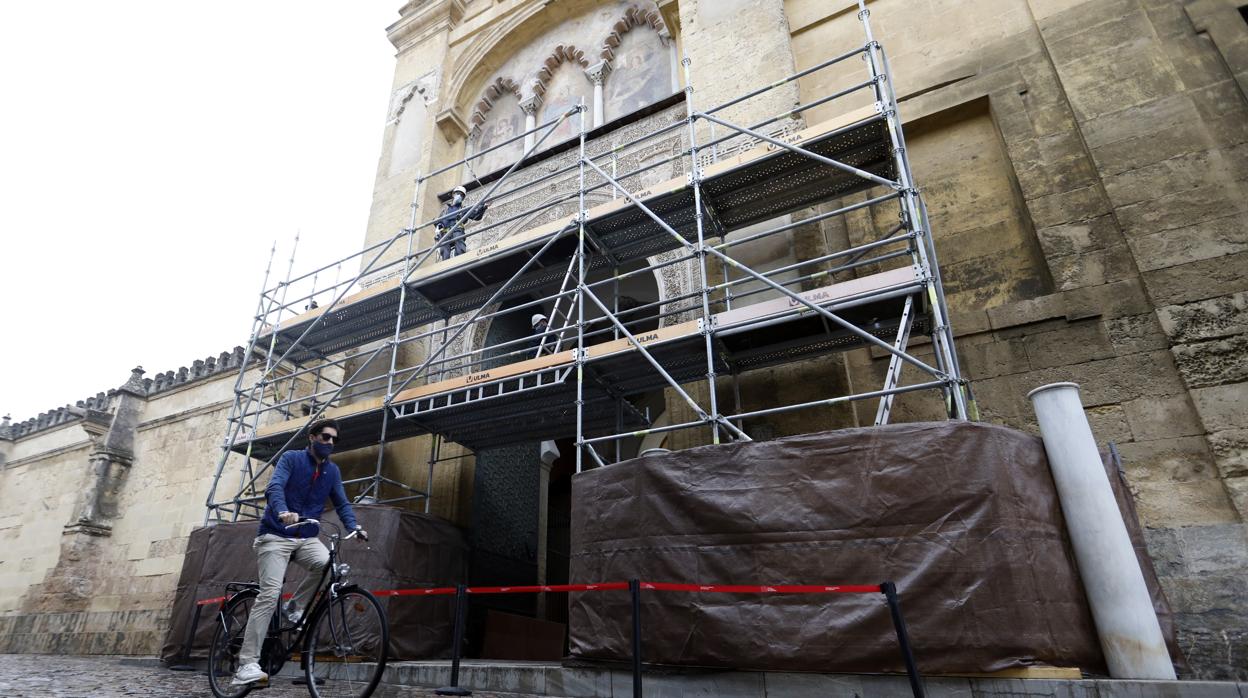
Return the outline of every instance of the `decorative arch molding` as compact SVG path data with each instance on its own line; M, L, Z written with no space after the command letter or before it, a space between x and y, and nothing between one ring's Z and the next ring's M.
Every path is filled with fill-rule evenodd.
M551 54L542 62L542 66L538 70L533 88L536 95L544 94L551 78L564 62L577 64L581 69L589 68L589 63L585 52L570 44L566 45L561 44L555 47Z
M466 90L484 71L487 75L497 66L486 66L486 59L504 40L507 36L535 18L538 14L546 8L545 4L535 3L519 10L482 34L458 59L445 84L445 95L451 108L466 109L472 93Z
M507 94L512 94L519 100L523 99L518 85L511 78L499 77L484 90L481 98L474 107L471 119L472 126L477 127L484 123L487 115L500 95Z
M649 26L658 34L663 44L667 45L672 40L672 36L663 19L657 7L647 10L635 5L626 10L623 14L612 26L612 30L602 42L599 57L610 63L614 58L614 50L621 42L623 36L636 27Z

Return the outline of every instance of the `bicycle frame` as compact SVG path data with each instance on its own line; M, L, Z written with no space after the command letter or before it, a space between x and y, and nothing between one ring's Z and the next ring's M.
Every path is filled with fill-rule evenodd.
M306 668L307 658L303 650L314 619L318 618L323 609L336 597L338 589L346 585L338 564L338 543L355 536L356 532L349 533L345 539L341 535L341 527L331 522L323 522L312 519L306 519L286 527L291 528L304 525L330 525L337 531L330 534L328 547L329 559L324 568L312 599L297 623L290 625L285 625L280 602L271 619L265 638L279 638L282 633L297 631L294 641L285 647L284 655L270 673L276 673L289 660L292 651L298 651L300 658L300 668ZM218 612L219 622L225 624L225 609L238 594L234 593L224 600ZM232 588L255 589L255 585L229 584L226 591Z

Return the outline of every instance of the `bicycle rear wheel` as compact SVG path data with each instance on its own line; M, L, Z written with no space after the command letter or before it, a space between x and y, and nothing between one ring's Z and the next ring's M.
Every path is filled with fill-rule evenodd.
M354 587L339 590L338 595L323 607L314 620L305 648L306 665L305 670L309 690L315 698L367 698L373 693L383 674L388 653L388 626L382 606L370 592Z
M242 643L247 620L256 598L255 591L243 591L227 602L220 614L220 622L215 630L209 656L208 676L211 690L215 698L242 698L253 688L252 684L240 686L231 685L232 679L239 667L238 656Z

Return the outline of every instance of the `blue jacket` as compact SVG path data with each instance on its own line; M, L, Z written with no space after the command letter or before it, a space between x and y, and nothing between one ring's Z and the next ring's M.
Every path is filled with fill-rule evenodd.
M302 526L288 530L278 517L279 513L287 511L299 514L301 518L321 518L327 498L332 500L340 519L348 531L354 529L357 523L353 510L346 496L338 467L327 458L318 468L311 454L305 449L286 451L279 459L272 477L265 491L267 504L259 529L260 536L267 533L290 538L314 538L319 532L315 526Z

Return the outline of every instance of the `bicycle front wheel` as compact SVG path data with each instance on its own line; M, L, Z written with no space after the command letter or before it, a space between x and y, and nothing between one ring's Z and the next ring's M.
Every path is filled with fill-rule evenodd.
M244 591L228 601L220 612L220 622L214 633L209 656L208 676L211 690L215 698L241 698L251 690L253 684L237 686L231 684L234 674L239 669L238 658L249 613L255 601L256 595L254 591Z
M305 651L306 662L305 671L309 689L315 698L366 698L373 693L384 671L388 649L388 626L382 606L372 594L362 589L350 587L344 589L321 610L313 621Z

